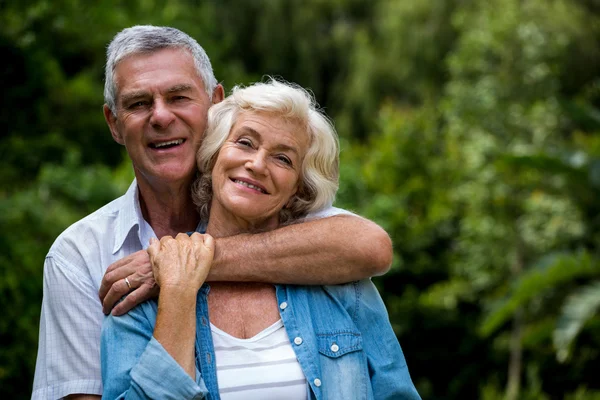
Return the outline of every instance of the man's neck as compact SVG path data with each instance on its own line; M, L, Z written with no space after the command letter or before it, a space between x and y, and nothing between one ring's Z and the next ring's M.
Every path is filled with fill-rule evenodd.
M190 184L165 186L160 188L155 186L146 185L138 183L140 207L144 218L150 225L159 239L164 236L169 235L174 237L181 232L187 232L195 230L199 222L199 216L190 195Z

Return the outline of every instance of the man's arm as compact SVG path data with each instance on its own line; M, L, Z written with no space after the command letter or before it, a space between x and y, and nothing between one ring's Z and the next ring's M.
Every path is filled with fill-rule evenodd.
M355 215L338 215L286 226L273 231L254 234L248 234L216 239L215 257L207 281L248 281L295 284L311 284L320 285L345 283L387 273L391 264L393 252L391 240L386 232L374 222ZM150 262L146 251L139 251L109 266L103 278L99 293L105 314L111 311L115 315L122 315L138 304L158 294L158 288L154 284ZM127 294L126 298L115 307L116 301ZM130 280L131 290L124 281L126 276Z
M96 287L86 270L84 261L77 258L70 260L64 259L60 250L68 251L73 249L64 245L66 241L62 240L46 258L44 265L44 293L42 305L38 351L32 395L32 399L36 400L53 396L57 398L77 393L84 395L101 394L102 388L100 369L100 333L103 317L96 293Z
M216 239L216 248L215 257L207 281L252 281L289 284L310 284L320 285L345 283L387 273L390 267L393 253L391 240L386 232L372 221L353 215L340 215L287 226L272 231L256 234L246 234Z

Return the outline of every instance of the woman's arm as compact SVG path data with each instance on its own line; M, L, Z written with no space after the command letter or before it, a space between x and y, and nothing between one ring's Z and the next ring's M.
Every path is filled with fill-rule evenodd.
M403 352L391 326L386 308L375 286L369 278L356 283L360 293L355 322L363 337L363 349L367 357L372 389L375 399L391 399L420 400L420 397L411 379Z
M196 298L198 290L203 283L210 267L214 246L211 236L196 234L191 237L181 233L176 239L168 237L153 241L148 250L157 282L163 289L158 303L147 303L120 317L109 316L104 323L101 342L101 363L105 398L192 398L199 395L206 396L207 390L195 367L194 347L196 332Z
M194 348L196 329L196 300L198 291L204 282L211 266L214 252L214 241L211 236L194 233L191 237L186 234L180 233L176 238L164 237L160 240L152 239L148 251L155 279L161 290L158 302L158 312L153 336L177 362L181 365L191 378L195 378Z
M153 336L153 332L157 309L156 302L151 301L143 304L122 316L109 316L104 320L101 338L101 364L104 399L116 399L203 398L209 394L200 375L193 379Z

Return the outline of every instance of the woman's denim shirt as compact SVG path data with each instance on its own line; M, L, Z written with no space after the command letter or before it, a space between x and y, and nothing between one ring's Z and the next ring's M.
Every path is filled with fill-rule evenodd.
M276 293L281 317L293 348L309 385L309 399L420 399L410 377L403 353L390 324L388 315L382 299L370 279L347 284L331 286L310 286L276 285ZM191 379L179 365L153 337L157 308L157 300L145 302L121 317L107 316L103 325L101 343L101 362L104 391L103 399L131 398L174 399L219 399L215 358L209 321L207 298L209 286L205 284L198 293L197 303L196 364L196 380Z

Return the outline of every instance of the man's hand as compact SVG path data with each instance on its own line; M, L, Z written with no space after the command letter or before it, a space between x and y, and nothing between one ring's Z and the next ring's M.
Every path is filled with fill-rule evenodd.
M158 295L159 289L155 282L149 256L147 250L140 250L110 265L107 270L100 285L99 296L103 306L103 312L107 314L112 311L112 315L120 315L124 314L142 302ZM127 295L124 300L114 307L115 303L125 295ZM127 278L129 285L124 279Z

